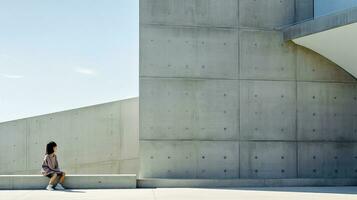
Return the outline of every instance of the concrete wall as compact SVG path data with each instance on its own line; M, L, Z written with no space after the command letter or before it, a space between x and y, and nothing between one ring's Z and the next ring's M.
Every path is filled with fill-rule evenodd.
M295 19L297 23L304 21L310 20L314 18L314 4L315 0L295 0Z
M277 29L312 17L313 1L272 0L140 0L140 150L140 178L310 178L357 177L357 162L356 141L357 134L356 113L356 80L333 63L313 52L290 42L284 42L282 32Z
M0 123L0 174L39 174L47 142L54 140L58 145L58 156L61 168L70 174L92 174L137 173L139 160L138 126L139 122L138 98L133 98L125 100L82 108L40 116L8 122Z
M314 3L315 17L323 16L326 15L343 10L353 7L356 7L357 5L357 0L314 0Z

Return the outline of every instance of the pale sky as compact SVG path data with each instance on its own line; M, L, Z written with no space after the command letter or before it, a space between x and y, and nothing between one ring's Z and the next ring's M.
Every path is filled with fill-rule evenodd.
M44 114L123 99L138 96L139 9L139 0L0 0L0 122Z

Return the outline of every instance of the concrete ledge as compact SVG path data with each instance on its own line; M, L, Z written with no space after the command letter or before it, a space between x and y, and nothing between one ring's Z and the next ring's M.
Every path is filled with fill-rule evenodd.
M283 30L284 34L284 40L291 40L309 35L320 32L347 25L357 22L357 7L353 7L355 8L348 9L328 15L315 18L315 19L291 26Z
M132 174L109 174L107 175L67 175L64 186L70 189L111 189L132 188L136 188L136 175ZM0 189L43 189L48 185L49 178L45 177L41 175L0 175Z
M211 188L234 187L290 187L313 186L357 186L357 179L327 179L323 178L319 179L153 179L147 179L139 179L137 184L139 188Z

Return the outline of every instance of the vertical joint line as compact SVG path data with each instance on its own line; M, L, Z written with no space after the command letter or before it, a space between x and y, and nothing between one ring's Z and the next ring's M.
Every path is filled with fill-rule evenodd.
M28 156L29 158L28 149L29 145L28 144L28 136L29 132L28 119L26 119L26 124L25 139L26 152L25 167L26 165L26 170L28 170Z
M237 76L238 80L238 115L237 113L238 119L238 130L237 128L238 134L238 170L237 168L238 174L238 178L241 178L241 140L240 142L241 136L240 138L241 134L241 109L240 100L241 96L240 92L241 90L240 71L240 29L240 11L239 13L240 7L240 0L237 0L237 18L238 16L237 22L238 24L237 29L237 34L238 39L237 41L237 45L238 51L237 49L238 54L237 56L238 60L237 65L238 63L238 70L237 68L238 74Z
M299 151L298 144L298 48L299 48L296 44L292 44L295 46L295 96L295 132L296 150L296 177L299 178L299 169L298 171L299 163L299 157L298 149Z

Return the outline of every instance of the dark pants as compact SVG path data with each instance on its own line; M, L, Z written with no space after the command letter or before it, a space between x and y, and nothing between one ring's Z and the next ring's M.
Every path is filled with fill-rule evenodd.
M57 176L62 176L63 174L63 172L57 172L53 173L46 175L48 178L53 178L51 177L55 174L57 174Z

